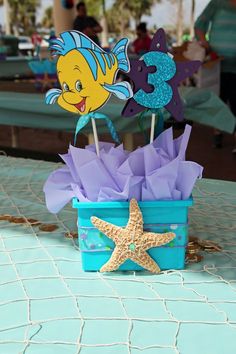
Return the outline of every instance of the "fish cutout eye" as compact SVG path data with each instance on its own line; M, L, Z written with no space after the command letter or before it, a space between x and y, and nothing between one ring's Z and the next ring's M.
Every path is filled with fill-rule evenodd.
M77 80L75 84L75 86L76 90L80 92L82 89L82 84L80 80Z
M64 81L62 85L63 91L69 91L69 87L67 83L65 82Z

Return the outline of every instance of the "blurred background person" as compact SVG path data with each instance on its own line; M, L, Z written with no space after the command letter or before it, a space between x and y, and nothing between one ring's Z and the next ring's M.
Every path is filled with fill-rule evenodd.
M100 45L100 42L97 34L102 32L102 28L95 18L91 16L87 16L87 10L86 6L84 2L79 2L76 6L77 13L77 17L76 17L74 22L73 29L79 31L83 33L93 40L93 41L99 45Z
M36 31L35 30L31 37L31 40L34 46L35 51L34 52L35 55L38 56L40 52L41 45L42 39L41 35Z
M212 51L217 53L218 56L222 58L221 67L221 73L220 96L221 99L230 106L232 113L236 116L236 0L211 0L197 20L195 24L195 32L198 39L208 52ZM215 130L214 135L214 145L217 149L222 147L222 132ZM232 152L236 154L236 143ZM209 34L209 41L206 40L206 35ZM236 132L235 134L235 143L236 141Z
M133 49L136 55L141 55L145 53L149 50L151 43L151 38L148 33L145 22L142 22L137 26L136 31L137 38L134 40L133 45Z

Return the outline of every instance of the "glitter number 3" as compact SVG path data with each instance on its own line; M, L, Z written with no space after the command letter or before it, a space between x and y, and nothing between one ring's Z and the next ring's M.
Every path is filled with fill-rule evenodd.
M144 62L148 66L155 66L157 71L148 74L148 83L154 87L154 89L150 94L141 89L137 91L133 97L136 102L148 108L161 108L167 105L171 101L173 93L171 86L165 81L167 81L173 78L176 72L176 66L174 61L167 54L160 52L147 52L143 57Z

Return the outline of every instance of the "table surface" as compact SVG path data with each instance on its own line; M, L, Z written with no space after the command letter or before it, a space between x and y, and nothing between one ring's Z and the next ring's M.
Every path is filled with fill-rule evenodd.
M76 124L79 116L65 111L57 105L45 105L45 95L37 94L32 94L9 92L0 92L0 124L21 126L35 128L50 129L65 130L74 132ZM184 104L184 114L186 119L213 127L231 134L234 130L235 124L235 118L232 114L227 106L212 92L206 89L201 89L188 87L184 87L179 90ZM112 96L106 105L101 108L101 113L105 114L112 119L117 130L125 133L130 132L134 133L140 131L136 117L127 118L121 117L121 113L124 106L125 102L117 99ZM108 129L104 120L97 121L98 133L108 133ZM149 112L144 120L144 127L149 129L151 122L151 115ZM82 131L86 133L91 133L91 126L87 125Z
M32 72L29 67L29 64L28 66L29 61L34 60L34 58L29 56L12 56L14 57L9 57L8 56L6 60L0 60L0 79L8 78L12 78L22 76L32 76Z
M25 353L30 354L140 354L219 354L236 352L236 226L236 183L213 180L200 180L194 190L195 205L190 211L190 235L213 240L223 247L223 251L219 253L205 253L202 263L190 264L182 271L164 271L159 276L143 272L131 273L114 273L103 275L99 273L86 273L81 270L80 252L75 241L64 236L67 231L76 231L76 213L70 205L57 215L49 214L45 207L42 187L48 175L59 164L0 156L0 214L6 214L35 218L44 223L53 223L59 227L53 232L44 232L28 224L15 224L0 220L0 353L7 354Z

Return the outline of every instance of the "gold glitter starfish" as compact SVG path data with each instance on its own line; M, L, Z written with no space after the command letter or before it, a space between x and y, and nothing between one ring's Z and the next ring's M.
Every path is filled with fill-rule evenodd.
M95 217L91 217L91 221L96 228L114 241L115 247L111 257L107 263L101 267L100 272L109 272L115 270L128 259L130 259L144 268L154 273L159 273L160 269L156 262L152 259L146 251L151 248L160 246L170 242L175 236L175 234L171 232L160 234L161 233L144 232L143 227L143 216L136 200L132 199L130 202L130 213L128 222L126 228L119 227Z

